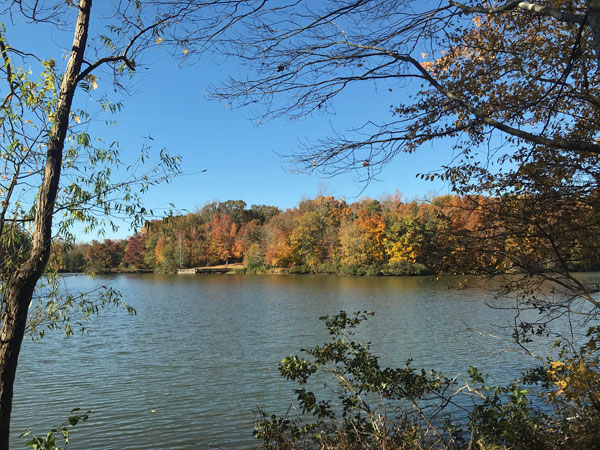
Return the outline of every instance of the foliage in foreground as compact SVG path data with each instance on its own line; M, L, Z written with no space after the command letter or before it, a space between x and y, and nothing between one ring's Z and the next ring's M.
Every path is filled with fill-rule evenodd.
M600 433L600 374L598 370L600 338L600 327L590 328L587 335L588 341L579 349L565 346L560 349L559 358L544 360L542 365L506 386L488 386L477 368L469 367L468 375L449 378L440 373L414 368L409 360L402 368L383 368L367 343L358 343L352 339L353 329L373 313L366 312L350 315L343 311L331 317L321 317L332 337L329 342L302 351L304 355L284 358L279 365L282 377L297 382L299 387L295 391L302 414L280 417L260 411L254 433L264 449L318 448L323 449L341 448L348 449L370 448L417 449L597 449L597 437ZM333 389L338 401L321 397L322 393ZM309 390L308 385L321 386L325 379L324 389ZM530 391L538 392L537 399Z
M29 429L20 436L21 437L29 438L28 442L24 445L31 447L35 450L55 450L64 449L70 441L70 433L75 426L80 422L86 422L88 419L91 412L89 410L84 413L81 413L79 408L74 408L71 412L66 422L53 428L47 432L45 436L41 437L37 436Z

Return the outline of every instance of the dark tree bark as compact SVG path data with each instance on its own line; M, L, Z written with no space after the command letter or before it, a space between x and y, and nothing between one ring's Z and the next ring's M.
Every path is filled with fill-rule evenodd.
M78 77L84 57L88 32L92 0L79 0L79 10L71 52L61 85L52 128L48 137L45 169L42 183L38 194L32 239L32 249L25 263L19 268L9 282L2 300L5 304L0 337L0 450L7 450L9 446L9 435L14 383L20 349L26 326L28 309L31 302L34 289L46 266L50 254L53 214L60 178L64 144L67 133L72 102L76 89Z

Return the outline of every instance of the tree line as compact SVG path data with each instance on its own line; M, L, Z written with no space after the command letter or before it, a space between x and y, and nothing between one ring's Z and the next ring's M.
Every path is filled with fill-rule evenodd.
M237 263L243 263L242 272L261 273L275 269L289 273L321 273L351 275L417 275L437 273L501 273L520 271L506 256L507 252L514 254L513 247L531 251L532 259L545 270L551 270L558 260L538 258L545 247L556 253L558 231L546 242L542 242L525 229L528 223L535 228L542 221L556 225L560 212L539 212L541 217L520 218L519 224L521 235L511 232L504 218L500 224L498 204L505 208L507 201L480 196L445 195L436 197L429 201L403 201L400 193L376 199L364 198L352 203L328 195L303 200L295 207L282 211L274 206L248 205L240 199L209 203L192 213L177 215L149 222L137 233L127 239L96 241L71 245L59 240L53 244L50 268L65 272L88 272L97 273L139 271L173 273L176 269ZM567 264L570 270L594 270L600 268L597 252L587 244L584 230L580 228L571 233L559 255ZM512 214L523 214L514 203Z

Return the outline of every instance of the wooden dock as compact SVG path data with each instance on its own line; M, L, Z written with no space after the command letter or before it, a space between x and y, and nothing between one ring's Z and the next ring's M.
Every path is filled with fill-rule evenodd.
M178 269L177 273L180 274L225 274L233 271L237 268L243 267L242 264L237 263L235 264L231 264L227 266L223 265L210 267L204 267L186 268Z

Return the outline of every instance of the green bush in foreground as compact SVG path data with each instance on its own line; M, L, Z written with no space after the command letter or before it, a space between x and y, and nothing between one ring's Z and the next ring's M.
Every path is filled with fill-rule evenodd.
M280 362L280 373L285 378L297 382L299 386L295 391L301 415L279 417L260 411L254 433L264 449L363 449L367 448L390 449L597 449L600 429L600 377L598 371L600 340L600 328L590 328L588 342L578 350L563 346L558 360L549 359L540 367L525 374L523 378L504 386L488 386L478 369L470 367L467 375L450 378L436 372L412 367L410 359L403 368L382 368L368 343L357 343L351 338L354 328L372 314L367 312L350 314L342 312L334 316L321 317L333 338L322 345L302 350L304 356L289 356ZM327 376L326 388L335 390L337 400L319 399L319 393L307 389L310 382L323 386L323 376ZM534 404L529 398L529 390L525 385L535 385L540 397ZM459 396L469 396L466 408ZM455 417L449 412L451 404Z

